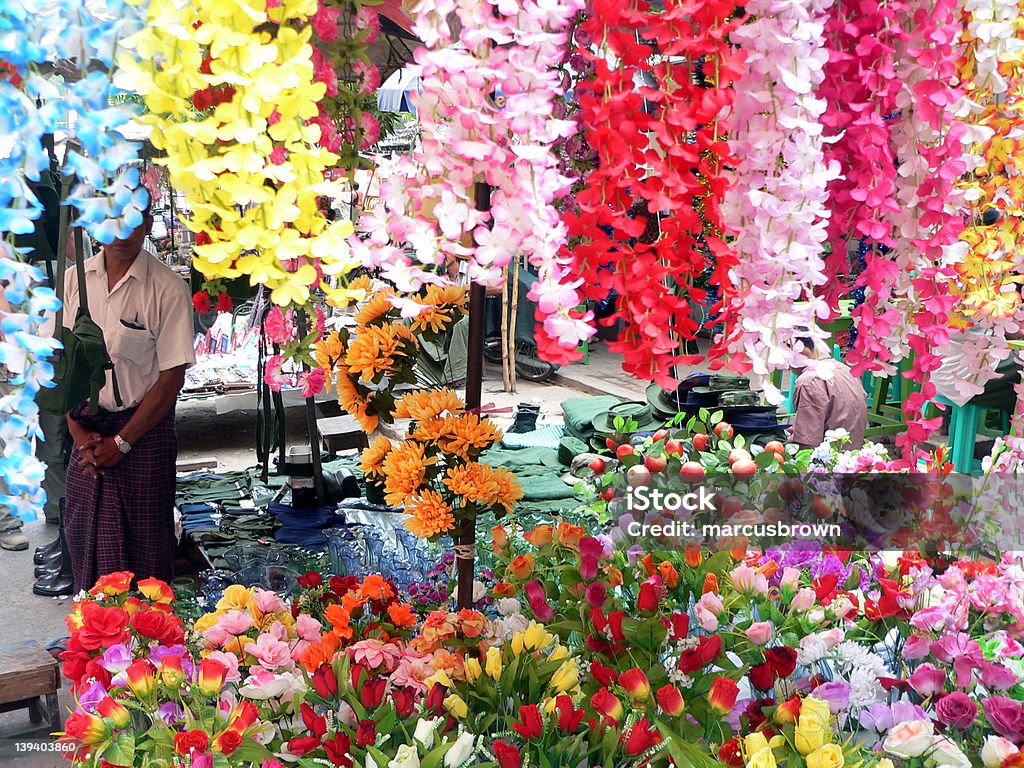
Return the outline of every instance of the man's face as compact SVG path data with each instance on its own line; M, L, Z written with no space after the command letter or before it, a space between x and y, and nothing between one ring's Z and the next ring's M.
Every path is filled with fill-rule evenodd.
M137 256L142 248L145 239L151 230L153 222L152 215L147 215L139 226L124 239L116 239L110 244L105 246L105 251L108 256L121 260L129 260Z

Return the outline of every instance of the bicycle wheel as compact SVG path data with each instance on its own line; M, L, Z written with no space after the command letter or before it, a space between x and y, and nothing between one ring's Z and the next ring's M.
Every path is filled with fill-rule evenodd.
M530 381L541 382L545 381L551 377L555 371L555 366L536 357L536 349L533 345L521 344L517 346L515 366L518 375Z

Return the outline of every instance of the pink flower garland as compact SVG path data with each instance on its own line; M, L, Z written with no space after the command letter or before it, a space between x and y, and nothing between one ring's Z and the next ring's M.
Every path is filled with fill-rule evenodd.
M826 159L840 161L842 174L828 183L832 214L828 224L831 249L825 269L829 279L823 293L830 307L836 306L850 269L846 238L866 238L872 246L865 255L866 267L857 281L865 290L865 300L853 312L858 333L854 347L847 356L857 373L869 368L895 375L892 350L886 343L901 319L891 300L899 269L894 260L879 250L895 246L889 216L900 211L895 198L897 165L891 142L891 116L898 112L897 97L902 86L896 75L896 41L900 35L900 12L904 3L881 0L837 0L825 26L830 56L819 93L829 104L822 121L827 128Z
M949 341L949 318L957 300L949 291L949 284L956 276L955 265L962 249L956 247L963 224L963 198L955 183L966 171L963 142L966 127L953 118L963 95L957 83L957 56L954 46L960 34L956 0L916 0L909 2L903 28L910 30L901 51L900 78L904 85L899 102L903 114L894 135L896 154L901 160L897 180L897 194L901 209L892 215L896 234L896 260L901 272L899 282L908 323L906 341L914 355L912 369L905 375L921 383L920 391L911 394L904 405L908 428L896 438L906 457L913 456L942 419L923 419L923 409L936 393L929 374L942 364L935 350ZM891 344L900 339L889 337Z
M734 154L740 161L735 172L735 186L726 195L725 215L737 233L734 245L740 260L733 272L737 285L737 302L744 335L732 344L732 353L744 352L770 403L781 402L783 395L766 377L770 371L815 365L801 354L795 340L801 336L812 336L824 342L829 335L817 325L817 319L829 316L826 300L816 294L827 282L821 257L828 233L827 184L839 175L838 161L824 161L821 121L826 103L813 93L821 83L828 54L823 47L825 12L833 0L779 3L774 0L752 0L744 8L754 19L735 30L729 38L746 53L746 73L737 84L730 142Z
M529 296L538 303L538 345L543 357L561 360L571 357L581 342L594 334L589 315L578 312L580 280L574 280L558 257L567 234L553 203L572 181L560 175L551 145L575 131L574 123L553 118L554 102L561 89L556 67L564 56L565 30L583 5L581 0L509 2L505 0L421 0L413 6L414 31L425 44L414 55L421 70L422 91L415 99L423 129L423 148L382 168L382 204L363 218L362 228L372 234L366 242L352 239L353 252L403 291L415 291L425 284L447 282L438 272L449 256L466 260L471 281L498 288L504 280L503 271L517 253L523 253L540 274ZM473 186L479 180L493 187L490 212L476 211ZM456 38L450 24L454 12L461 27ZM500 108L493 99L499 90L505 103Z

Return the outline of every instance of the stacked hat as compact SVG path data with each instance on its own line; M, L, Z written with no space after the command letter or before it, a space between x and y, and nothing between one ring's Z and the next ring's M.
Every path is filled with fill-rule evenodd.
M724 411L726 419L738 433L747 435L778 432L789 425L778 423L775 406L761 404L759 394L752 390L748 378L727 372L712 374L694 374L682 381L676 391L666 391L655 383L647 388L647 400L655 410L667 419L680 412L695 415L701 408Z
M599 451L606 448L604 438L616 432L615 419L621 417L633 432L652 432L664 425L664 419L659 417L647 402L639 401L624 401L616 404L593 418L592 423L595 434L591 439L591 446Z

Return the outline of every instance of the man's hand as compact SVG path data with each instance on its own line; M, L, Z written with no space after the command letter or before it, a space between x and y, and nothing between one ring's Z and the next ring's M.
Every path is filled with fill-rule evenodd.
M95 466L101 469L109 469L118 465L124 459L124 454L120 451L115 442L113 437L103 437L97 442L92 450Z

